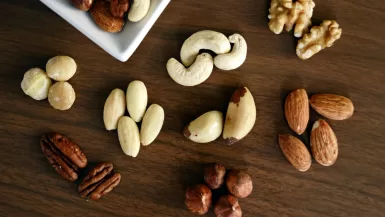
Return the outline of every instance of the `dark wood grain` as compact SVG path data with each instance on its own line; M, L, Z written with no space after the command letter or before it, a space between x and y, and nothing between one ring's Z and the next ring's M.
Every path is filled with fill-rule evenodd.
M254 180L254 190L251 196L240 200L244 216L270 216L320 217L327 216L372 217L385 216L385 74L385 6L382 0L316 0L314 20L319 23L324 19L337 19L343 30L342 38L332 47L306 61L300 60L295 54L295 39L289 32L276 36L267 28L269 0L213 0L207 1L173 0L128 62L122 63L114 59L61 18L38 1L22 0L1 0L0 5L2 17L0 21L0 105L0 216L91 216L170 217L195 216L184 207L184 191L187 186L202 182L202 167L204 163L216 161L233 168L247 168ZM356 109L354 116L347 121L329 121L338 138L341 155L333 167L323 167L315 162L307 173L298 172L289 164L279 149L277 138L278 133L291 133L283 117L283 99L293 88L306 88L309 94L320 93L336 93L352 98ZM134 159L123 154L119 145L116 132L108 132L103 128L102 113L104 102L111 90L117 87L124 89L134 79L143 80L148 89L150 103L158 103L164 107L166 115L164 127L155 143L141 149L139 156ZM228 34L239 32L246 38L249 50L247 60L241 68L229 72L216 69L206 82L196 87L181 87L169 78L165 66L169 57L177 57L183 41L191 34L202 29L213 29ZM40 150L39 139L42 134L51 131L61 132L79 144L86 154L90 162L111 161L122 175L122 182L114 191L97 202L88 202L81 199L76 192L76 185L63 180L50 166ZM257 108L257 121L251 133L244 139L232 146L226 146L220 141L201 146L185 140L181 132L184 125L204 112L215 109L225 112L232 92L239 85L246 85L253 94ZM75 88L77 98L73 108L65 112L54 110L47 101L37 102L23 94L20 85L24 72L32 67L44 67L49 58L59 54L70 55L78 62L78 71L70 82ZM320 117L312 111L310 124ZM309 132L300 138L308 144Z

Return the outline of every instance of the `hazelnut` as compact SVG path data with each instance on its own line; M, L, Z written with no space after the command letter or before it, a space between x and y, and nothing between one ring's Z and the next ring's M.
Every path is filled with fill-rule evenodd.
M191 212L202 215L208 212L210 205L211 207L212 197L212 193L210 189L205 185L204 184L200 184L193 187L191 187L186 190L185 197L185 203L187 207Z
M223 165L215 163L211 163L204 166L204 180L207 185L212 189L217 189L221 187L224 182L224 179L226 171L225 167Z
M88 11L91 7L92 5L94 0L72 0L72 4L79 9L84 11Z
M217 217L241 217L242 215L242 211L240 206L238 202L238 199L231 195L223 195L225 196L221 196L218 201L214 207L214 212L216 216Z
M252 181L250 175L246 172L242 170L231 170L227 175L226 181L226 185L228 189L231 194L238 198L244 198L248 196L252 192L253 186Z
M52 58L47 62L46 67L47 75L54 80L59 81L68 81L75 73L77 69L77 66L73 58L72 58L68 56L57 56Z
M23 79L21 83L21 87L25 94L36 100L41 100L46 99L48 95L48 91L52 84L51 80L43 70L39 68L32 68L25 73Z
M58 82L51 86L49 90L48 95L48 100L51 106L59 110L68 110L72 106L74 102L76 97L75 92L72 86L67 82Z

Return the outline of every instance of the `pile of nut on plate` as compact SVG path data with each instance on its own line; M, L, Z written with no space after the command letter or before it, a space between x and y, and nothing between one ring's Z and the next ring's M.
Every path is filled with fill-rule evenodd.
M125 16L130 22L138 22L144 18L148 12L150 7L150 0L132 0L134 1L126 0L71 0L73 5L79 9L83 11L89 11L93 19L98 26L105 31L109 32L114 33L120 32L123 28L126 22Z
M154 104L147 107L148 100L147 89L143 82L135 80L128 84L126 93L118 88L112 90L105 102L103 113L104 128L109 131L117 129L119 141L124 154L133 157L138 156L141 145L146 146L154 142L161 131L166 114L160 105ZM178 84L185 86L196 86L208 79L215 67L221 70L233 70L239 68L247 59L247 43L243 36L236 33L228 37L218 31L204 30L195 33L185 40L180 51L181 62L174 58L169 59L166 66L169 76ZM113 190L121 182L121 174L115 171L112 163L108 162L101 163L89 171L83 179L79 178L87 166L87 158L78 145L60 133L45 133L40 140L41 149L51 165L64 179L73 182L81 179L78 183L78 192L82 198L96 200ZM207 213L213 203L216 217L242 217L242 211L238 199L247 197L252 193L253 187L251 175L244 170L234 169L227 171L223 165L214 163L204 166L204 183L187 189L185 193L185 204L190 211L201 215ZM271 0L269 29L279 35L283 30L290 31L294 28L294 35L299 38L296 53L302 59L308 59L340 38L342 31L336 21L325 21L319 26L310 28L315 3L311 0ZM254 99L249 89L242 86L236 89L230 99L225 117L220 111L214 110L205 113L185 126L183 133L187 139L197 143L206 143L213 142L221 136L230 145L246 137L253 128L257 117ZM76 72L77 66L74 60L67 56L55 56L47 62L46 69L32 68L26 72L20 86L25 94L36 100L48 99L54 109L63 110L70 109L76 99L75 91L68 82ZM320 114L332 120L344 120L351 117L354 111L353 103L346 97L330 94L315 94L309 100L305 89L297 89L289 94L285 103L285 114L289 127L299 135L305 133L309 120L309 105ZM114 33L121 31L126 21L125 15L130 22L139 22L148 12L151 0L71 0L74 6L84 11L90 11L91 16L101 29ZM338 145L336 136L327 122L321 119L315 122L311 130L310 141L311 151L315 160L322 165L329 166L336 162L338 154ZM311 165L311 155L304 143L297 137L288 134L279 136L279 144L283 153L291 164L300 171L307 171ZM210 50L217 55L213 56L207 52L200 54L200 50ZM221 194L218 200L213 201L214 194ZM225 188L224 194L217 190ZM53 86L51 79L57 81ZM141 121L140 131L138 125ZM125 115L127 109L129 115Z

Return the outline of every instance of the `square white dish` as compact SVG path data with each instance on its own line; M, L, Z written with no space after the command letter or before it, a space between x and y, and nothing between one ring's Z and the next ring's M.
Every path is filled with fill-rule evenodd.
M151 3L149 11L145 18L140 21L135 23L127 21L121 32L117 33L110 33L104 31L97 26L88 12L81 11L72 5L70 0L39 0L60 16L85 35L104 50L117 59L123 62L127 61L138 47L151 28L169 3L171 0L151 0Z

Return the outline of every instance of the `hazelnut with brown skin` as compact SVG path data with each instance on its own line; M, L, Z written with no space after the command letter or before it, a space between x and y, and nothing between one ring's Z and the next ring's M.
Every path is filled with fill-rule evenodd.
M244 198L248 196L252 192L253 186L252 181L250 175L246 172L242 170L230 170L232 171L228 172L226 180L226 184L227 188L231 194L238 198Z
M206 164L204 168L204 180L207 185L212 189L217 189L221 187L224 182L224 179L226 171L225 167L223 165L215 163L209 163L211 164Z
M222 195L214 207L214 212L216 216L217 217L241 217L242 215L242 211L240 206L238 202L238 199L231 195L224 195L223 197Z
M200 184L193 187L191 187L186 190L185 197L185 203L188 209L192 212L197 214L202 215L208 212L210 205L211 207L212 197L212 193L210 189L205 185L204 184Z

